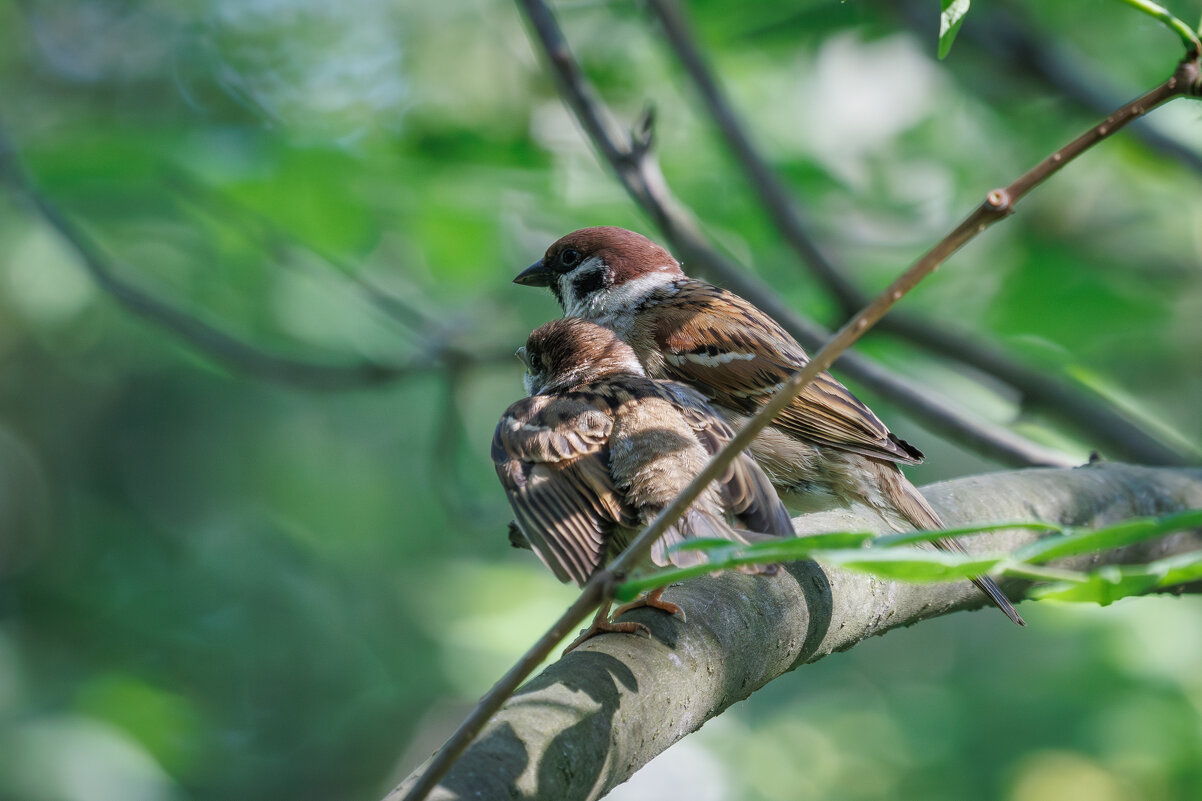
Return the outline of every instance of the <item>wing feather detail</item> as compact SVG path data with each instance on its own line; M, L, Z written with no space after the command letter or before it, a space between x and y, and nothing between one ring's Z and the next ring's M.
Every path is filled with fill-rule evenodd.
M613 486L608 467L608 441L613 419L604 411L573 397L534 396L513 404L499 422L492 443L492 458L519 526L537 555L560 580L584 584L604 560L613 528L628 518Z
M763 534L791 536L795 533L788 513L767 476L749 453L745 452L740 454L717 480L720 495L729 514L747 530ZM672 382L663 382L663 386L711 458L734 437L734 432L726 422L714 413L700 394L689 387Z
M811 361L799 344L773 320L740 297L702 282L688 281L675 296L673 304L665 304L659 311L654 340L663 354L665 376L695 386L715 404L751 415L795 372ZM829 373L823 372L774 420L774 426L799 439L898 463L915 464L922 461L922 453L892 434L882 421Z

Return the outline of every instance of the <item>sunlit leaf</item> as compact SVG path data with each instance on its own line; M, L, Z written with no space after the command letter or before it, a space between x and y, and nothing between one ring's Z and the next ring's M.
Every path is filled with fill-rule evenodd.
M1140 518L1128 520L1096 530L1077 530L1070 534L1045 538L1019 549L1014 555L1017 560L1035 563L1042 563L1053 559L1089 553L1128 545L1187 528L1202 526L1202 510L1188 511L1156 518Z
M956 580L986 574L1003 561L1003 557L996 555L969 555L940 551L924 551L895 548L884 550L829 551L821 554L820 561L860 572L866 572L889 578L918 583Z
M1038 521L1015 521L1009 522L967 526L937 530L912 531L880 536L873 539L871 544L875 548L934 541L942 539L968 537L976 534L1003 531L1010 529L1024 529L1040 531L1060 531L1063 527L1058 524Z
M943 59L948 54L963 21L970 7L970 0L941 0L942 10L940 17L940 25L938 55L939 59Z
M1045 586L1033 588L1031 595L1036 598L1078 602L1090 602L1106 605L1127 596L1143 594L1155 589L1175 586L1186 583L1202 580L1202 550L1176 555L1144 565L1119 566L1107 565L1088 575L1083 582L1076 583L1060 582Z

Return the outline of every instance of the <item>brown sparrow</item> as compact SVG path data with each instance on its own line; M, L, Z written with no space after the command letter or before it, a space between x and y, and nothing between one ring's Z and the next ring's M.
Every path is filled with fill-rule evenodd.
M810 358L792 336L764 312L737 295L684 274L679 263L664 249L637 233L615 227L595 227L575 231L553 243L542 258L516 277L516 284L549 287L568 317L580 317L610 328L631 346L650 377L682 382L699 391L736 428L759 409ZM944 528L942 521L898 467L923 461L921 451L892 434L881 420L831 375L823 371L756 439L750 450L778 489L809 506L859 502L871 508L897 530ZM1026 625L992 578L978 577L972 581L1017 624ZM964 551L958 541L944 538L935 544L945 550Z
M538 556L560 579L582 585L673 499L733 435L727 423L711 409L698 392L680 384L648 378L633 350L610 330L581 319L558 319L535 330L518 354L527 366L526 387L531 396L511 405L499 421L492 444L492 457L520 529ZM704 561L704 556L691 550L668 552L668 547L689 538L723 538L744 544L767 535L793 536L789 515L766 476L749 454L742 454L722 476L709 486L686 512L652 547L651 560L657 565L690 565ZM606 603L582 639L600 631L646 631L640 623L609 623ZM633 606L650 605L675 614L681 609L659 598L662 588L616 611L614 618Z

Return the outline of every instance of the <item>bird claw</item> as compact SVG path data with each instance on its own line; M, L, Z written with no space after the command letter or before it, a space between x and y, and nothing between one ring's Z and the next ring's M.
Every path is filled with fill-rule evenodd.
M614 611L612 617L616 619L625 613L634 609L648 607L661 610L671 615L678 615L682 622L687 621L686 613L679 605L663 600L656 595L648 595L625 604Z
M646 637L650 638L650 631L648 627L641 623L631 621L623 622L614 622L610 620L596 620L563 650L564 656L589 639L600 634L613 632L617 633L640 634Z

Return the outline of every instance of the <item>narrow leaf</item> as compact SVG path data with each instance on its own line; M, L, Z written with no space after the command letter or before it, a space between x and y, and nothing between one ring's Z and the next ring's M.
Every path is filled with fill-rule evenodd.
M970 0L941 0L942 10L940 17L940 30L939 35L938 58L943 60L949 52L966 14L970 6Z
M1190 510L1180 513L1158 517L1135 518L1096 530L1074 530L1069 534L1045 538L1019 549L1014 556L1016 560L1032 563L1040 563L1063 557L1079 555L1128 545L1189 528L1202 527L1202 510Z
M1108 565L1091 574L1085 582L1074 584L1058 584L1034 588L1030 593L1032 597L1039 599L1052 599L1079 602L1092 602L1105 606L1124 597L1146 593L1157 586L1158 577L1141 573L1124 572L1116 566Z
M876 548L932 541L948 538L956 538L1011 529L1024 529L1040 531L1061 531L1064 527L1058 524L1038 521L1019 521L987 524L980 524L949 529L912 531L880 536L873 539L871 545Z
M918 583L950 581L987 574L1004 560L1002 555L965 555L948 552L906 550L900 549L874 550L825 551L817 557L822 562L861 572L868 572L884 577Z
M1117 566L1112 565L1106 566L1086 576L1084 581L1077 583L1059 582L1047 586L1033 588L1031 595L1036 598L1080 602L1091 602L1106 605L1127 596L1142 594L1158 588L1164 588L1202 580L1202 550L1173 556L1145 565Z

